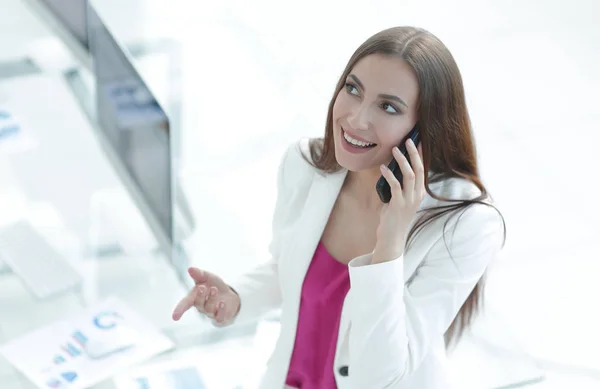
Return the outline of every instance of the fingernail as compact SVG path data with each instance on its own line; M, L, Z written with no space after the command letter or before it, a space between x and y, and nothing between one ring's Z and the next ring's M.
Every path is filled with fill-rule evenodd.
M380 165L380 169L382 173L385 172L386 168L387 169L385 165L381 164L383 165Z
M400 151L398 147L397 146L393 148L393 152L396 153L400 153Z
M216 294L216 290L212 289L211 288L210 295L213 296Z

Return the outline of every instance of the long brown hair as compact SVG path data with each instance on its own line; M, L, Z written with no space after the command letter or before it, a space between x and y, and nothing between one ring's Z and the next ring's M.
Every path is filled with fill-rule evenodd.
M453 57L444 44L431 33L423 29L412 27L396 27L381 31L368 39L354 52L339 80L329 106L324 138L312 139L310 143L310 163L322 171L330 173L341 169L335 157L333 133L333 107L338 94L344 86L346 78L359 60L371 54L382 54L401 58L411 66L417 77L419 86L419 98L417 109L425 172L433 172L430 177L426 174L425 184L427 193L434 198L451 204L429 208L421 215L408 235L408 242L429 223L447 214L464 210L474 203L490 205L484 201L488 198L488 193L480 178L471 126L466 104L461 74ZM482 305L484 281L483 277L474 288L445 334L446 346L458 341L472 322ZM473 183L480 190L480 195L472 199L452 199L439 196L431 191L429 184L454 177L463 178Z

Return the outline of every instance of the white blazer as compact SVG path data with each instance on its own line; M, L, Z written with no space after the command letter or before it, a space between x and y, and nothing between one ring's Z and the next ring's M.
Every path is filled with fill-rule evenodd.
M420 233L403 256L393 261L370 265L371 253L355 258L348 264L351 287L343 304L333 372L339 389L446 389L451 387L445 368L446 353L443 336L464 302L502 245L503 239L503 224L497 211L485 205L475 205L467 209L460 218L452 217L446 227L446 239L441 235L446 218L435 221ZM280 165L277 182L278 194L274 215L272 241L270 247L271 259L229 285L240 295L241 307L235 322L253 320L273 309L281 308L281 331L261 382L260 389L283 389L294 345L303 280L347 172L323 174L302 159L301 152L308 154L308 139L288 148ZM471 198L478 194L476 187L465 180L452 179L431 185L433 192L452 198ZM442 204L427 195L420 208Z

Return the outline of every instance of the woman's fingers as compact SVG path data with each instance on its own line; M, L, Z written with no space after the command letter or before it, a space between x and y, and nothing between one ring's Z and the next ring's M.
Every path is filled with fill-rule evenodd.
M203 308L203 312L208 316L215 319L218 302L220 301L218 295L218 291L216 287L211 287L208 291L207 297L204 303Z
M225 321L229 320L228 315L228 311L229 307L226 307L225 302L223 301L219 301L217 305L216 313L215 315L215 319L218 324L223 324L226 322Z
M207 272L195 267L191 267L188 269L188 273L192 279L193 279L196 284L201 284L206 282L210 280L209 279L210 273Z
M410 197L414 189L415 183L415 174L412 169L407 159L400 151L398 147L393 148L393 155L397 162L402 173L403 178L401 183L402 187L403 197Z
M399 182L395 176L390 169L386 166L382 164L380 168L382 174L385 178L389 185L392 199L398 200L402 198L402 188Z
M197 299L199 294L199 287L195 287L190 290L187 296L182 299L177 305L174 310L172 316L173 320L179 320L185 312L195 305Z
M411 194L415 186L415 174L410 166L407 159L402 153L398 147L394 147L392 153L398 164L402 173L402 190L403 197L410 197Z
M424 167L422 159L421 154L411 139L409 139L406 143L407 150L409 154L410 162L415 177L413 190L418 191L420 195L422 189L424 188Z
M219 324L227 324L231 319L235 303L231 301L232 299L228 298L228 293L233 293L229 288L225 291L219 286L222 281L217 277L210 273L197 268L191 267L187 271L197 285L189 292L187 296L180 301L175 308L172 315L174 320L179 320L186 311L194 307L201 313L214 320Z

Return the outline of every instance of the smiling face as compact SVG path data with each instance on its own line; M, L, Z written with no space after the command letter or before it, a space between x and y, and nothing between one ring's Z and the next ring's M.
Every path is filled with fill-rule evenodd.
M339 165L351 171L358 171L378 168L380 164L388 164L391 160L393 147L398 146L413 127L417 120L416 108L419 90L417 78L410 66L403 59L377 54L363 57L350 72L345 81L345 85L338 94L333 107L333 132L336 159Z

